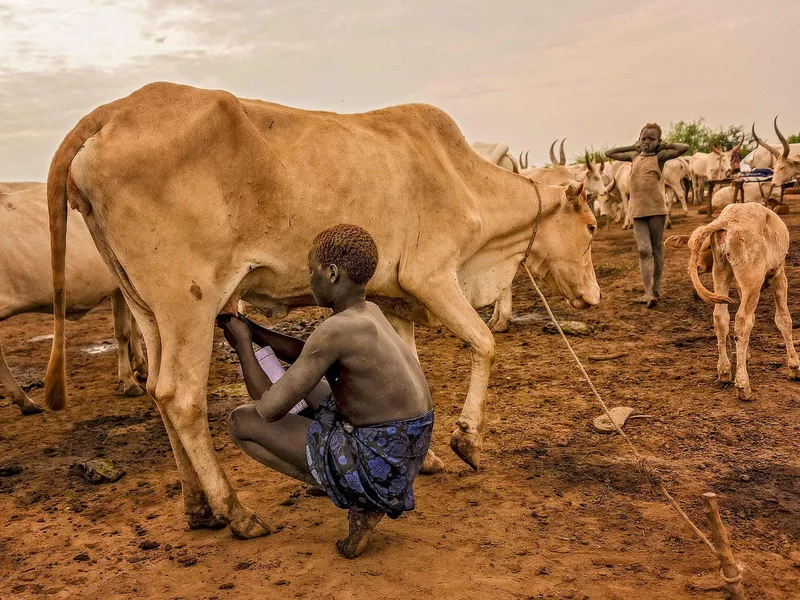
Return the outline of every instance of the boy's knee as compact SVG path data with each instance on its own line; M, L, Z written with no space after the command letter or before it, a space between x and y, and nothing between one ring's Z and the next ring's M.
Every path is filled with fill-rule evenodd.
M640 248L638 251L639 256L640 260L646 260L644 261L651 260L653 257L653 253L651 249L649 248Z
M244 424L246 422L249 410L253 407L249 405L243 405L234 409L230 414L227 421L227 433L234 441L241 440L243 436Z

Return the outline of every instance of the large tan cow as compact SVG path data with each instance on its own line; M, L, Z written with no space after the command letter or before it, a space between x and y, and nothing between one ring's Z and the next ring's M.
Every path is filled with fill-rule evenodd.
M535 227L538 231L531 252L536 272L575 307L589 307L601 300L589 251L597 222L582 197L571 188L538 185L482 159L468 145L457 125L443 111L427 105L407 105L353 115L305 111L216 91L157 82L91 112L67 136L53 157L48 180L56 323L53 351L46 381L46 398L52 407L62 406L66 400L63 327L65 227L68 201L80 210L102 255L115 272L145 338L149 364L147 387L161 412L178 465L190 527L228 525L237 536L248 538L268 533L268 528L240 502L216 459L207 424L206 391L216 315L235 306L240 297L262 309L285 313L288 307L311 304L306 254L316 233L339 222L352 223L367 229L377 242L381 259L367 293L387 311L401 336L413 345L414 323L440 322L470 347L471 360L470 386L450 444L460 457L477 469L481 450L488 380L495 353L493 336L473 307L488 305L510 284Z
M509 152L509 145L496 142L485 142L475 141L469 145L482 157L490 162L515 173L519 173L519 165L514 157Z
M0 315L0 321L21 314L33 312L53 313L53 291L50 271L50 254L46 186L42 183L0 183ZM134 369L146 375L146 366L136 323L132 319L114 277L98 253L80 214L73 211L67 241L68 245L67 266L65 277L67 296L66 306L69 319L77 319L110 296L112 301L114 328L118 354L118 373L126 395L141 395L143 391L134 377ZM23 414L34 414L43 409L27 397L9 369L0 345L0 381L16 406L20 406ZM1 190L17 190L5 193Z
M755 133L754 125L753 123L752 132L754 138L760 147L770 152L774 158L773 169L774 173L772 183L779 188L785 183L800 175L800 155L790 155L792 150L791 146L787 141L778 128L776 115L774 123L774 129L782 145L782 152L779 152L771 146L764 143Z
M752 395L746 364L748 355L749 339L755 318L755 311L762 288L771 288L776 308L775 322L784 339L788 365L793 379L800 379L800 364L792 339L792 322L787 302L787 280L785 272L785 262L789 247L789 231L782 219L769 209L757 203L727 205L716 219L709 224L698 228L689 236L672 236L664 243L672 247L688 246L691 251L688 269L694 288L703 300L714 304L714 326L719 354L718 371L720 382L727 383L731 381L731 364L727 351L730 318L727 305L733 302L728 296L730 287L735 279L740 294L740 305L735 318L736 368L735 385L739 399L748 400ZM714 284L714 293L706 289L699 277L700 256L709 246L713 257L712 273Z

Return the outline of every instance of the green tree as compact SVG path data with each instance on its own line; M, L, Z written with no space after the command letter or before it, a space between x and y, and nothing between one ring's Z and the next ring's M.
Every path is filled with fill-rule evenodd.
M605 149L601 150L595 150L593 149L588 151L589 155L594 163L598 163L602 160L606 162L610 160L605 156ZM576 155L573 159L573 164L585 164L585 154L583 153L579 155Z
M799 133L788 136L787 139L788 143L792 144L793 143L800 143L800 133Z
M711 152L711 144L724 149L730 149L737 145L744 134L745 142L740 151L742 158L756 146L750 134L746 134L742 126L734 125L713 130L705 124L705 118L701 118L690 122L681 120L676 123L671 123L669 128L663 137L665 141L683 143L689 146L688 154L693 154L697 152Z

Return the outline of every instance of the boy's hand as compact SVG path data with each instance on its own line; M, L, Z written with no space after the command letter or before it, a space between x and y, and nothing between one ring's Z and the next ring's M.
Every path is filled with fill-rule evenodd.
M241 317L229 314L218 315L215 323L223 330L225 338L234 349L237 349L252 343L252 335L250 325Z

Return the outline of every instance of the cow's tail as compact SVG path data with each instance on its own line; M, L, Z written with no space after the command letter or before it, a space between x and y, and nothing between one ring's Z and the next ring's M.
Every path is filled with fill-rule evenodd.
M735 302L730 297L717 294L707 289L700 278L698 271L698 259L701 251L710 241L711 235L719 229L713 224L698 228L692 235L689 241L690 254L688 272L694 287L699 297L707 303L716 304L732 304Z
M45 402L48 408L55 410L63 409L66 403L65 326L66 299L65 294L65 266L67 219L67 182L72 161L85 142L100 130L108 113L109 104L100 107L82 119L64 139L53 157L48 174L47 191L51 252L51 264L53 280L54 336L45 382Z

